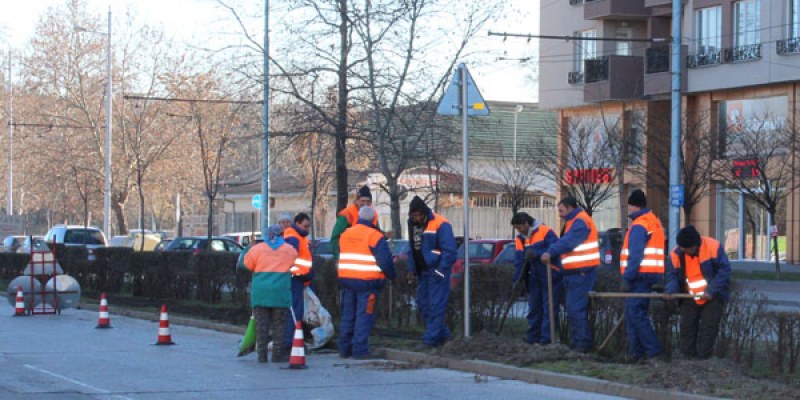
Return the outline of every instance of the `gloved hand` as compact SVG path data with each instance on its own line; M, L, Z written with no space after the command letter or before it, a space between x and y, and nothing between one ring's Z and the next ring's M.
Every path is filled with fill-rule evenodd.
M624 292L625 293L630 292L630 286L627 280L623 279L621 281L620 288L620 292Z

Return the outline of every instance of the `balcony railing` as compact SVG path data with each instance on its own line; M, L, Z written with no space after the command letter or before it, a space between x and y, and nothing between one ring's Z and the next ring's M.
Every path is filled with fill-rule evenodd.
M656 73L668 72L670 68L670 46L657 46L653 47L647 48L645 52L646 66L645 72L649 74Z
M584 75L583 71L573 71L568 73L568 83L571 84L583 84L584 82Z
M585 83L590 83L604 81L608 81L609 64L609 60L607 56L603 56L595 59L584 60L586 73L585 78Z
M706 50L703 52L688 56L687 61L688 68L696 68L706 66L720 65L729 61L729 55L730 53L728 49L713 49L711 50Z
M795 37L793 38L785 39L777 41L776 48L776 52L781 55L800 54L800 37Z
M579 5L583 4L588 0L569 0L569 4L572 5Z
M761 59L761 44L753 44L751 45L747 45L739 46L732 48L730 54L730 58L731 62L739 62L756 60Z

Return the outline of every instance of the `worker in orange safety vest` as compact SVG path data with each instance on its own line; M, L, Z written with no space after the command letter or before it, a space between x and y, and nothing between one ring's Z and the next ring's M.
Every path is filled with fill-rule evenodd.
M287 349L291 349L295 328L295 318L302 321L304 314L304 293L305 287L310 286L313 277L312 262L312 255L309 243L308 237L310 225L310 216L304 212L300 212L294 218L292 224L284 229L283 233L283 237L286 243L294 247L298 254L291 268L292 280L291 278L292 301L292 308L295 314L293 319L292 312L288 313L284 339L284 345Z

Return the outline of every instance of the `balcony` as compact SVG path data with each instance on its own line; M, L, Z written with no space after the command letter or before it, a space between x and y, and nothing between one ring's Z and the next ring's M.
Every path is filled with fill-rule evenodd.
M639 56L621 56L613 55L585 61L584 102L594 102L610 100L623 100L640 98L643 92L644 62L643 58Z
M777 41L776 46L776 53L780 55L787 55L800 54L800 37L796 37L794 38L785 39Z
M575 85L584 83L584 75L583 71L572 71L568 73L568 84Z
M751 44L753 45L736 46L730 50L730 62L735 63L748 61L752 61L761 59L761 44Z
M698 68L702 67L720 65L730 61L730 51L727 49L705 49L699 53L687 56L687 64L688 68Z
M585 0L569 0L569 4L574 6L577 5L581 5L585 3L587 1Z
M643 20L650 16L650 10L644 7L644 0L586 0L584 7L584 19L588 20L603 19L624 19L626 20L639 19Z
M643 95L650 96L668 94L671 92L672 79L671 70L671 62L672 58L670 46L661 45L650 47L645 50L645 71ZM687 74L682 74L681 91L686 91L687 87ZM686 45L681 47L682 54L686 54L688 49ZM685 59L682 68L686 68Z

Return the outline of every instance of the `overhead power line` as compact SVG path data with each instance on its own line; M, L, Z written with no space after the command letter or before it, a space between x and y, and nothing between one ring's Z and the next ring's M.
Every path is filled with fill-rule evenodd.
M524 34L504 32L495 32L489 31L488 36L502 36L504 39L509 37L526 38L530 41L532 39L545 39L571 41L600 41L623 42L637 42L660 43L667 43L671 40L668 38L632 38L600 37L592 37L572 36L566 35L562 36L556 35L540 35Z

